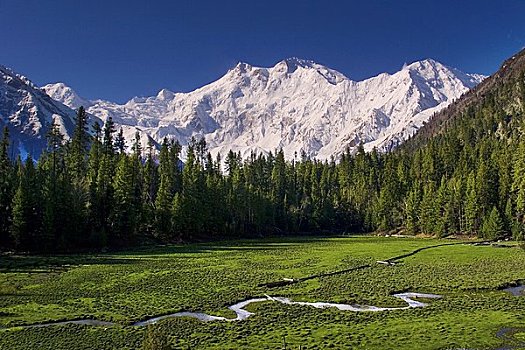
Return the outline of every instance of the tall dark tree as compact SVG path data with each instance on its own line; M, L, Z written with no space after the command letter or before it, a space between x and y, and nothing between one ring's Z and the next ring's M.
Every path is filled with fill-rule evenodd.
M110 245L115 246L124 245L132 239L137 225L137 213L134 201L135 197L133 166L129 157L121 157L118 163L114 180L114 189L113 204L111 208L111 224Z
M30 155L24 164L20 158L17 161L17 175L18 182L13 201L11 233L15 247L19 249L26 250L41 251L41 246L43 221L42 202L42 197L40 183L40 178Z
M4 126L2 138L0 142L0 249L10 246L11 241L9 235L9 229L11 224L12 204L16 179L15 177L13 164L9 156L9 148L10 144L9 135L9 131L7 127Z
M75 127L69 146L69 150L67 159L68 163L69 172L76 184L82 184L84 181L87 168L87 161L88 151L91 141L91 137L89 134L87 116L85 109L81 106L77 112L75 120Z
M68 234L70 234L73 225L68 224L72 218L69 209L71 204L68 197L70 189L66 172L65 158L63 144L64 140L57 124L53 124L47 136L48 142L48 146L46 151L39 160L39 168L41 171L42 184L43 206L43 220L44 222L41 242L43 250L51 250L55 245L62 249L72 242L68 242Z

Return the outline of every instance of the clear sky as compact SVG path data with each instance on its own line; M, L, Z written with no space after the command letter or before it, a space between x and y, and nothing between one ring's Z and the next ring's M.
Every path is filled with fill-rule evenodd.
M26 75L37 84L62 81L73 87L81 95L87 98L100 98L122 102L134 96L147 96L155 94L162 88L178 91L189 91L215 80L240 60L259 66L271 66L282 59L294 56L313 60L337 70L354 80L360 80L385 71L394 72L404 64L428 57L467 72L489 74L497 70L502 61L525 46L525 0L421 0L415 1L393 0L344 1L204 0L0 0L0 63Z

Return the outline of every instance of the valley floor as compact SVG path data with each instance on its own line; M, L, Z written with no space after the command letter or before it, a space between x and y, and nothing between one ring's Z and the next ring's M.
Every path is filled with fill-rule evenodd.
M486 245L456 244L427 249L395 261L394 265L377 263L425 247L457 242L448 240L360 236L334 238L291 238L235 241L154 248L110 254L42 257L8 255L0 257L0 349L138 349L157 343L167 342L175 349L276 349L285 345L290 349L358 348L369 349L434 349L457 348L491 349L525 345L525 297L500 290L505 285L525 279L525 251L510 242L507 247ZM269 300L253 303L244 308L254 314L241 321L202 322L194 318L168 318L148 327L131 326L137 322L156 316L185 311L203 312L210 315L235 318L236 314L226 307L249 298L286 297L296 301L319 302L399 308L407 306L405 301L392 295L401 292L441 294L440 299L417 299L429 305L422 307L374 312L358 312L333 308L318 309L308 305L286 304ZM30 328L23 326L74 319L94 319L118 324L114 326L97 326L70 324ZM269 282L334 272L344 270L348 272L327 275L273 288L264 285Z

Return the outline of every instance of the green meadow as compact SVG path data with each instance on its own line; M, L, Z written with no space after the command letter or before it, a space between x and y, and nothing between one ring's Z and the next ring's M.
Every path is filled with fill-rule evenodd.
M525 251L514 243L506 243L507 247L461 244L432 248L402 259L392 267L376 262L408 253L419 248L462 241L412 238L353 236L333 238L284 238L230 241L201 244L158 247L107 254L64 256L38 256L5 255L0 257L0 349L150 349L156 341L158 348L189 349L297 349L355 348L370 349L492 349L504 346L521 346L525 340L525 297L515 296L500 290L505 285L525 279ZM170 318L148 327L136 327L131 324L151 317L182 311L197 311L219 316L236 317L227 307L237 302L256 297L283 296L298 301L319 301L352 304L399 307L406 306L405 302L390 295L404 291L440 294L442 299L420 300L428 303L428 307L376 312L355 312L290 305L269 301L249 305L246 309L255 314L245 320L232 322L204 322L191 318ZM312 279L303 282L272 288L260 285L269 282L349 269L363 265L371 265L364 269ZM117 326L107 327L68 324L31 328L23 327L48 322L86 318L114 322ZM522 329L506 340L496 335L503 327Z

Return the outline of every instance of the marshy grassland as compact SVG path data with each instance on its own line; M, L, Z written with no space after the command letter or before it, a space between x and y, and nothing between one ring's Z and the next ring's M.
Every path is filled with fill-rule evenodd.
M276 349L285 345L291 349L358 348L371 349L429 349L462 348L493 349L509 343L496 334L502 327L525 328L525 297L512 295L501 290L504 286L525 279L525 251L513 243L505 243L507 247L466 244L449 240L361 236L331 238L278 238L145 248L139 250L91 255L53 256L3 255L0 261L0 349L141 349L150 334L176 349ZM174 318L163 320L148 328L131 326L136 322L154 316L183 311L197 311L219 316L236 317L227 307L237 302L266 295L288 297L297 301L318 301L351 304L400 307L407 304L391 295L403 291L439 294L443 298L424 300L428 307L377 312L355 312L290 305L269 301L251 304L247 308L253 315L246 320L231 322L204 322L190 318ZM113 322L118 325L107 327L70 324L31 328L24 326L56 321L87 318ZM263 285L266 283L349 269L363 265L370 267L272 288ZM399 260L392 266L376 263L424 247L455 242L459 244L427 249ZM525 339L524 332L516 332L512 339L518 344Z

